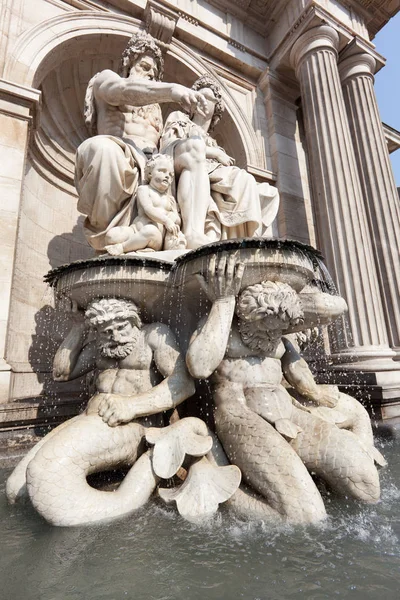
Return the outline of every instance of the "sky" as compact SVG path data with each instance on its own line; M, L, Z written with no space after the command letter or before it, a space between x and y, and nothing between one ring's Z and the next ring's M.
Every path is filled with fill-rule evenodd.
M381 71L376 74L375 81L375 89L382 120L386 124L400 131L400 12L395 17L390 20L376 36L373 41L376 47L376 51L387 59L386 65ZM397 187L400 187L400 149L391 154L391 158Z

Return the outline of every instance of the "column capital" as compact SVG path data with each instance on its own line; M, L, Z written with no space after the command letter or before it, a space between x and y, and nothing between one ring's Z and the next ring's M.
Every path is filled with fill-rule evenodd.
M338 65L339 73L342 84L353 78L361 75L368 76L373 80L376 66L376 61L374 57L366 51L345 55L340 61Z
M294 44L290 53L290 62L296 71L307 54L324 49L329 49L337 54L339 43L339 34L334 28L326 24L322 24L320 25L309 29L298 38Z

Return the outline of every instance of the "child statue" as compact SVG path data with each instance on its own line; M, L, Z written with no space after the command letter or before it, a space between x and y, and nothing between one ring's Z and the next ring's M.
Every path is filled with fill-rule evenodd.
M138 250L156 251L163 250L182 249L186 248L186 239L180 229L181 220L177 204L171 192L171 185L174 175L174 167L172 158L164 154L156 154L147 162L145 174L148 184L139 186L137 193L137 206L138 214L131 225L116 227L109 230L105 238L106 243L105 248L108 253L114 256Z

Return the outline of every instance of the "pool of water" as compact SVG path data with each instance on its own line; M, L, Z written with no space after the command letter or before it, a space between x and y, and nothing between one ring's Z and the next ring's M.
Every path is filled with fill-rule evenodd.
M274 528L269 525L238 523L228 516L220 516L205 527L197 527L184 521L175 513L153 504L125 519L105 525L64 529L49 526L28 506L8 507L4 494L4 484L8 471L1 472L0 508L1 516L0 597L9 600L120 600L128 598L138 600L266 600L303 598L315 600L336 598L398 600L400 593L400 467L397 457L400 451L400 440L390 440L379 445L389 462L389 467L381 472L382 500L377 506L363 506L344 499L327 498L329 520L321 526L302 528Z

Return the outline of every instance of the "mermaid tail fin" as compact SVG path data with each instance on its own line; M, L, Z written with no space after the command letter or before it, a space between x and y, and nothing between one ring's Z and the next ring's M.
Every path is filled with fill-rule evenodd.
M296 439L297 435L303 430L290 420L285 418L275 420L275 427L278 432L284 437L290 440L292 439Z
M374 461L378 466L383 467L387 466L387 462L383 455L381 453L376 447L372 446L371 452L372 458L373 456Z

